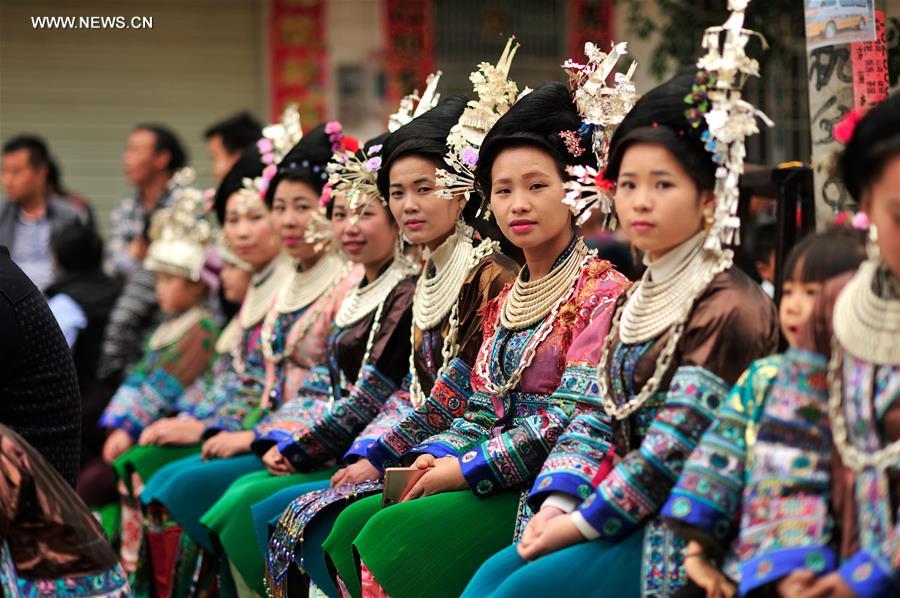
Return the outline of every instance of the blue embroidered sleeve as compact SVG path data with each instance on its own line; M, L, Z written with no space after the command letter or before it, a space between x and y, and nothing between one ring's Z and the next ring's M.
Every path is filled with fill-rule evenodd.
M436 380L431 392L420 407L410 412L367 448L366 457L377 468L382 471L385 467L399 464L401 457L436 434L451 427L454 419L462 417L472 393L471 384L471 368L459 358L455 358L443 374Z
M382 435L395 427L412 413L413 409L409 399L406 380L403 387L393 394L384 405L378 414L354 440L350 448L344 455L344 461L350 462L367 457L368 450L375 444Z
M574 416L546 459L532 489L529 500L535 512L550 494L560 492L577 498L579 502L590 496L602 477L609 471L609 461L613 453L612 434L609 417L604 413L599 399L596 378L596 366L579 364L570 366L563 372L560 387L555 393L561 402L574 404Z
M844 563L839 570L840 575L859 598L875 598L885 596L896 596L900 591L900 572L895 565L884 561L881 555L874 555L864 551L859 551ZM894 535L899 531L895 528Z
M282 455L289 460L297 471L306 471L343 454L347 450L358 433L377 415L381 408L397 387L393 381L380 373L373 365L365 365L359 375L357 382L346 396L334 402L320 419L313 424L305 433L295 435L292 443L282 450Z
M241 381L239 376L235 376L233 383L224 389L227 399L221 402L215 412L203 420L205 425L204 437L209 437L219 432L235 432L245 430L249 423L253 413L257 413L261 402L262 384L254 381Z
M468 402L463 416L455 418L446 430L430 437L416 446L409 452L413 454L430 454L438 458L446 456L461 456L469 447L491 438L491 428L496 424L491 398L487 393L479 391L473 393Z
M600 484L595 492L580 507L579 511L589 525L603 538L613 541L619 541L639 526L644 520L658 512L665 502L687 459L727 393L728 388L722 379L704 368L696 366L682 366L675 373L665 399L639 448L626 455Z
M728 549L730 541L738 531L748 454L748 435L754 435L760 415L781 361L781 356L771 356L755 361L742 375L717 413L713 425L706 431L685 465L684 470L672 491L662 511L662 515L684 538L700 540L705 546L716 546L722 554Z
M836 557L830 545L832 538L832 520L829 510L830 476L832 449L827 413L826 363L823 356L798 349L790 349L784 356L762 413L742 508L740 536L741 574L740 590L742 594L776 581L794 569L805 568L820 574L834 569Z
M171 413L178 399L184 391L182 384L171 374L161 367L145 366L156 361L155 355L151 354L141 365L132 372L116 392L100 419L101 427L122 429L129 433L136 441L144 428L158 419Z
M275 431L286 432L290 435L302 433L316 420L323 415L331 396L330 377L326 366L315 366L308 377L303 383L295 396L289 398L276 409L267 414L253 429L257 440L263 439L271 432Z
M550 404L541 413L518 419L516 426L469 449L459 459L463 475L474 493L479 496L486 496L501 490L522 485L534 477L569 421L569 415L558 405Z

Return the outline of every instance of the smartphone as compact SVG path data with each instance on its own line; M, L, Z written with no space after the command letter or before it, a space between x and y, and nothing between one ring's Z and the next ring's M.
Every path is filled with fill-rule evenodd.
M384 486L382 504L384 508L400 502L415 484L428 470L414 467L393 467L385 469Z

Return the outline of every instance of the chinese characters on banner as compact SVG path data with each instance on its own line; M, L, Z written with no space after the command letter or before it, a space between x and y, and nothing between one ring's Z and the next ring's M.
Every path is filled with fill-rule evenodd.
M385 74L387 78L387 97L393 103L417 88L420 92L424 89L426 77L434 70L434 48L432 14L432 0L384 0L386 15L385 50Z
M584 44L589 41L594 42L602 50L606 52L610 51L610 43L614 39L613 22L613 0L571 0L568 5L568 51L567 56L578 57L584 54Z
M854 99L855 109L863 111L886 98L890 93L886 45L885 18L883 11L876 11L876 37L874 41L868 42L860 42L851 44L851 57L853 77Z
M298 105L303 123L314 124L325 120L326 105L325 92L327 77L326 25L325 20L326 0L271 0L269 18L269 44L271 120L278 120L285 107L292 103Z

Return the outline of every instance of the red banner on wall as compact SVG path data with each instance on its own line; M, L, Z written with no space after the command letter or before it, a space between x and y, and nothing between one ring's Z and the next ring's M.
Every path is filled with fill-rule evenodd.
M853 77L854 99L855 108L864 111L888 97L890 90L887 55L884 11L876 11L876 41L851 43L851 58Z
M269 28L270 104L272 121L278 120L285 107L293 102L299 106L303 123L307 126L313 126L326 118L327 51L326 46L326 24L325 20L326 0L270 0Z
M384 0L386 13L385 24L386 29L385 72L387 79L387 97L392 103L416 89L423 90L426 78L434 70L434 47L432 13L432 0Z
M610 45L614 38L614 21L613 0L571 0L568 4L568 52L567 56L579 61L584 54L584 44L589 41L595 43L604 51L609 51Z

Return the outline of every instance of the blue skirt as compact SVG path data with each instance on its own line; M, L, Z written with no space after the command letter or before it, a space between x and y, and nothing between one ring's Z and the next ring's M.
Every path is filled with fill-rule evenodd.
M499 552L481 566L464 591L463 598L519 598L553 596L588 596L601 595L619 598L641 598L641 569L643 545L643 530L639 529L620 542L615 544L600 540L584 542L545 556L531 562L526 562L519 557L515 544Z
M231 458L208 461L203 461L198 454L169 464L157 471L147 483L140 497L145 505L155 501L165 506L174 520L178 522L190 537L208 551L212 552L213 548L208 529L198 523L200 519L225 492L233 481L244 475L265 468L259 458L254 453Z

